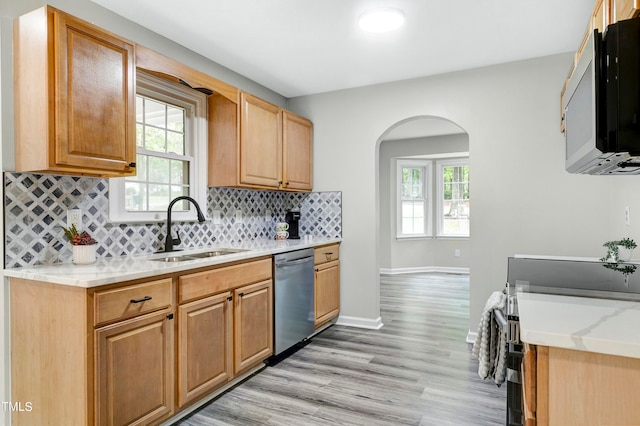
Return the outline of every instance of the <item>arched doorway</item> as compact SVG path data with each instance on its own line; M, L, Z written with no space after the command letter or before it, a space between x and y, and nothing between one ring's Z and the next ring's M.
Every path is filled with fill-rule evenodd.
M399 273L433 271L468 273L470 257L469 246L469 202L468 183L469 135L457 124L441 117L417 116L400 121L389 128L379 139L378 169L379 237L380 271L387 273ZM424 184L423 203L414 203L418 208L418 214L423 213L425 222L424 229L412 229L408 233L402 230L407 221L402 212L402 185L400 173L403 164L409 164L417 175L423 174L419 183ZM457 176L453 185L441 173L446 172L464 172ZM466 168L454 166L459 165L467 164ZM461 226L460 230L452 227Z

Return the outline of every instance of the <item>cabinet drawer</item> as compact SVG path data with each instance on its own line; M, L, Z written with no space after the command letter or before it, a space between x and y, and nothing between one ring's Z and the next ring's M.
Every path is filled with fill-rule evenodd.
M94 325L98 325L104 323L115 320L129 318L166 307L172 305L172 287L170 278L118 288L95 293L94 300Z
M314 261L315 265L321 264L339 259L339 244L334 244L332 245L315 248Z
M178 298L178 303L182 303L231 289L241 285L244 285L266 280L271 279L272 275L272 261L270 258L262 260L239 264L232 266L181 276L179 279Z

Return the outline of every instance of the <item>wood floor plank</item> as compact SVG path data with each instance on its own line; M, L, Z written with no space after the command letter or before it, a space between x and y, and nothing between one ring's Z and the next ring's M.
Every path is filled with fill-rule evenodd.
M311 343L278 364L268 368L176 424L180 426L229 425L269 425L296 426L353 425L357 426L396 425L503 425L505 420L506 389L477 377L477 362L471 359L469 346L465 341L469 319L469 276L450 274L381 275L381 316L385 325L380 331L333 326L314 338Z

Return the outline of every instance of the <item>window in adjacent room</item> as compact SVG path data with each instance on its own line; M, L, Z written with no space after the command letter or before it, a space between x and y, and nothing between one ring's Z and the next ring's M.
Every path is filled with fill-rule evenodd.
M137 76L136 114L136 141L137 149L136 162L137 176L110 179L110 220L115 222L130 221L138 222L164 220L169 203L177 196L188 195L195 199L206 212L206 142L207 138L206 115L206 97L197 91L138 71ZM194 208L191 203L179 202L172 208L172 217L178 220L195 220Z
M432 232L431 227L431 205L430 201L431 175L431 162L420 161L398 160L397 164L398 180L397 178L398 185L397 192L398 196L397 227L397 238L403 238L430 236Z
M437 236L442 237L469 237L470 233L470 208L469 185L469 165L468 158L464 159L442 160L436 163L438 201L436 214L438 223L437 232Z

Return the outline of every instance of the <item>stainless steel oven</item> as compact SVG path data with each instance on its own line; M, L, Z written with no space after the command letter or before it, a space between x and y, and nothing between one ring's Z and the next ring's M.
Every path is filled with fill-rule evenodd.
M519 316L517 294L521 292L527 292L598 298L640 301L640 277L639 264L631 263L605 263L592 259L571 258L567 259L519 256L508 259L507 296L507 405L506 424L512 426L523 425L523 411L521 375L521 367L523 355L523 346L520 339Z

